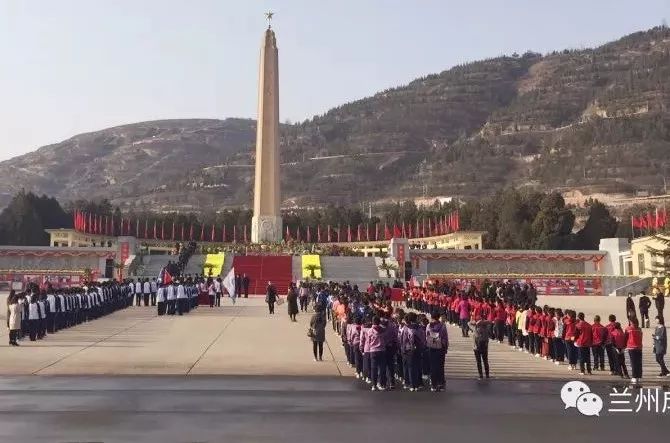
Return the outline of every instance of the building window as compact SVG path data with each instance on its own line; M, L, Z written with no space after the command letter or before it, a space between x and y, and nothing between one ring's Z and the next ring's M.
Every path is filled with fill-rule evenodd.
M638 254L638 261L639 275L644 275L646 271L645 266L645 259L644 254Z

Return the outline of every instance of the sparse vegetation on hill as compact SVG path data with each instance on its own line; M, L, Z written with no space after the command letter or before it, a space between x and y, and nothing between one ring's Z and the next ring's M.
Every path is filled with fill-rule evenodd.
M421 78L404 85L336 108L302 123L282 125L282 181L285 206L319 206L329 203L348 205L370 200L438 195L487 196L506 186L525 187L541 190L577 188L588 191L629 193L636 190L659 192L667 175L670 140L670 32L665 26L633 34L594 49L560 51L545 55L530 52L474 62ZM82 135L0 164L0 205L6 205L13 194L23 188L65 199L107 197L125 211L146 207L187 212L250 204L253 184L254 120L228 119L220 120L176 120L138 123Z

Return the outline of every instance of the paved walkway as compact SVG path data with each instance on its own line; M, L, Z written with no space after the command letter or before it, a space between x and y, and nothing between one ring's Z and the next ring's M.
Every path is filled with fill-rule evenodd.
M253 375L272 374L295 375L342 375L344 352L334 336L328 337L336 346L327 343L323 362L313 362L311 344L306 335L310 315L299 315L298 323L290 323L284 306L278 307L276 316L270 316L260 300L240 300L235 308L229 305L219 308L201 307L184 316L157 316L152 308L129 308L94 321L48 335L46 339L34 342L23 339L19 348L7 346L6 327L2 333L0 351L0 374L78 375L85 374L98 375L145 374L184 375L207 374Z
M269 316L262 299L243 299L234 308L227 299L221 308L200 307L191 313L181 317L156 316L154 308L129 308L100 319L50 335L44 340L33 342L23 340L19 348L7 346L7 328L0 328L0 375L43 375L242 375L353 376L353 371L347 365L339 339L328 325L327 342L323 362L313 362L311 351L311 343L305 334L311 314L299 314L297 324L288 320L285 305L278 307L276 316ZM573 379L580 375L569 371L565 365L560 366L492 342L489 347L492 377L502 379ZM450 327L450 348L445 369L448 378L473 378L477 375L471 339L461 337L459 328ZM605 297L553 297L539 302L565 307L572 306L584 311L590 319L596 312L605 318L611 311L622 317L624 300ZM645 330L645 348L644 357L645 379L655 379L658 369L651 352L650 330ZM618 380L608 374L597 373L588 379ZM0 321L5 322L3 311L0 315Z

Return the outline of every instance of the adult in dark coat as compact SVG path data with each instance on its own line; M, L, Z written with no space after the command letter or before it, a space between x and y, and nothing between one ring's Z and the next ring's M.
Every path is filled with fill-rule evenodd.
M287 303L289 317L293 322L297 322L296 316L299 311L298 304L298 294L295 287L292 282L289 287L286 299Z
M649 309L652 303L649 297L642 291L639 298L638 305L640 313L641 327L650 327L649 313Z
M657 315L662 318L664 318L663 312L665 303L664 295L663 292L659 291L657 295L654 298L655 308L656 306L657 311Z
M268 283L266 290L266 296L265 300L268 305L270 314L274 314L275 306L275 304L277 300L277 293L276 288L271 284L273 283L269 282Z
M667 331L662 316L656 316L657 325L654 331L653 340L653 351L655 355L656 362L659 364L661 372L659 374L660 378L666 376L670 373L664 361L664 357L667 351Z
M319 306L316 312L310 320L310 335L313 345L313 349L314 361L323 361L323 345L325 341L325 331L327 320L323 308Z
M244 296L244 298L248 298L249 291L250 279L245 273L242 278L242 285Z
M634 301L632 297L632 293L629 292L627 295L626 304L626 310L628 321L631 322L633 318L637 318L636 310Z

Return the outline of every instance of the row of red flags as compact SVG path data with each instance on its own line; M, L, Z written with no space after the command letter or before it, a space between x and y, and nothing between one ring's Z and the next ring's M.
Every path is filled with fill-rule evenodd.
M666 209L660 210L657 208L654 212L650 211L645 214L642 214L638 216L632 216L631 224L633 229L650 230L657 230L661 229L665 227L667 223L667 214Z
M102 235L128 235L144 239L216 241L248 242L250 229L246 225L241 227L233 226L231 231L224 225L220 227L201 225L198 233L193 223L189 225L173 223L168 227L164 221L159 222L155 220L151 223L147 218L142 222L138 219L132 220L128 218L116 219L110 216L102 216L84 212L76 211L74 215L74 227L76 231ZM344 242L389 240L394 237L399 238L422 238L446 234L460 230L460 214L456 211L448 215L426 219L412 223L403 223L390 226L384 222L383 227L378 223L371 227L370 224L342 227L332 227L328 225L325 229L320 226L315 228L307 227L302 232L299 226L292 231L287 225L283 240L289 241L293 240L310 242Z

